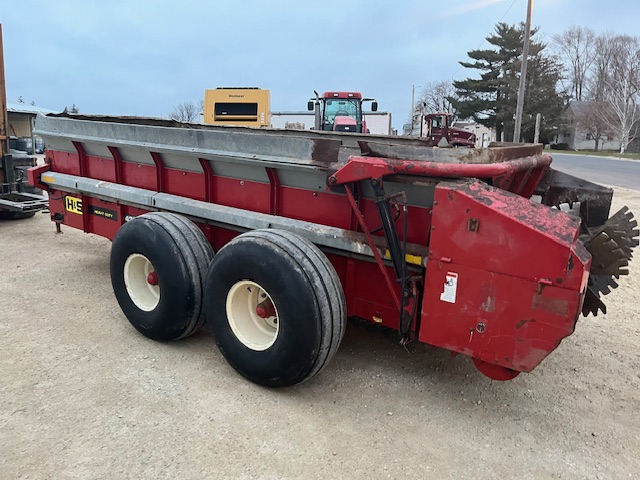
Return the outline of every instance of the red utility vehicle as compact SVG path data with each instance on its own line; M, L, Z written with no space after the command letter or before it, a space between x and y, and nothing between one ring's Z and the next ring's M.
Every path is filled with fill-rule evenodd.
M452 119L453 117L451 113L443 112L428 114L423 116L423 129L422 136L429 138L433 146L443 147L475 147L476 135L469 131L451 126Z
M363 102L372 102L371 106L371 110L375 112L378 106L376 101L372 99L363 98L361 94L357 92L324 92L321 97L315 92L315 99L308 101L308 111L315 111L315 130L334 131L356 133L369 133L363 114Z
M579 316L606 310L602 300L626 269L639 235L631 213L624 209L609 218L612 190L550 169L551 157L538 145L496 144L484 149L442 149L430 147L426 140L317 131L268 130L186 124L152 119L101 117L62 114L38 117L37 131L46 141L46 164L29 170L30 183L48 190L52 222L113 239L110 263L112 287L125 316L142 335L164 341L186 338L206 323L226 360L247 379L268 386L294 385L312 377L325 367L340 345L347 317L357 317L398 330L401 342L418 341L468 355L483 374L502 381L532 370L574 330ZM553 207L571 201L577 216Z

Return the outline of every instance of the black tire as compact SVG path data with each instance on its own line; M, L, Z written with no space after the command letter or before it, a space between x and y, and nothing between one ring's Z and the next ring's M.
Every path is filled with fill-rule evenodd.
M213 249L200 229L188 219L172 213L149 213L132 219L120 228L113 241L110 263L111 279L116 298L123 312L133 326L144 335L155 340L167 341L185 338L197 332L204 325L203 298L203 282L210 262L213 257ZM145 286L143 267L155 273L157 286Z
M201 289L200 315L192 331L187 336L192 335L200 330L206 322L206 318L204 310L204 283L208 269L214 255L214 251L211 245L202 232L195 224L184 216L171 214L176 222L176 226L185 228L191 231L192 239L190 243L193 253L196 257L196 261L198 268L198 283Z
M6 211L0 210L0 220L14 220L30 218L34 216L36 212L16 212Z
M343 290L334 268L327 258L315 245L299 235L279 230L256 230L238 236L219 251L210 265L205 284L205 310L208 326L221 352L232 367L249 380L268 387L282 387L298 384L316 375L326 366L337 350L344 334L346 322L346 308ZM235 300L240 298L238 305L247 305L246 311L248 316L255 312L256 304L239 297L249 297L254 284L262 298L273 301L276 322L265 327L265 335L252 343L237 333L239 324ZM254 320L260 321L256 313Z

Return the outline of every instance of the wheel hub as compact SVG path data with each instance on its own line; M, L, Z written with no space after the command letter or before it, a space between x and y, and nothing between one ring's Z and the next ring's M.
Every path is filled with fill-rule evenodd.
M276 316L275 308L269 299L263 301L256 306L256 314L263 319L267 319L272 317L275 318ZM276 321L277 324L277 318Z
M158 276L152 263L146 256L138 253L134 253L129 256L126 261L123 270L124 280L127 292L132 302L140 309L144 311L151 311L156 308L160 300L160 288L158 284Z
M154 286L158 285L158 277L156 272L155 271L150 273L147 276L147 281L149 284L150 285Z
M241 280L232 287L227 295L226 306L227 319L234 334L247 348L258 351L266 350L275 343L279 330L278 315L277 310L269 294L257 283L247 280Z

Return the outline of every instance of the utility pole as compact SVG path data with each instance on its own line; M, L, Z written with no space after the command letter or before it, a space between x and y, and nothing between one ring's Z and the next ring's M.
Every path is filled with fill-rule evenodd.
M414 121L414 117L415 99L414 101L415 93L415 84L413 84L412 87L412 94L411 107L411 111L410 116L411 114L411 129L409 135L412 136L413 134Z
M8 122L7 111L6 88L5 84L4 63L2 32L2 26L0 23L0 168L2 168L2 163L1 161L4 154L9 154Z
M536 117L534 139L533 143L539 143L539 138L541 119L541 114L537 112Z
M521 70L518 92L517 103L515 118L514 136L513 141L516 142L520 142L520 138L523 110L525 88L530 39L530 34L532 11L533 0L528 0L527 16L525 24L524 41L522 57Z

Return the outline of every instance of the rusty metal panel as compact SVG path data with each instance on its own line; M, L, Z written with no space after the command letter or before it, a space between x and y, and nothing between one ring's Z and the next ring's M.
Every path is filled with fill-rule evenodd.
M60 114L52 114L45 116L39 115L36 121L36 133L40 135L57 150L65 151L64 141L70 137L79 141L97 144L89 148L99 148L98 144L108 144L114 146L140 147L164 153L171 151L189 152L207 158L218 156L232 157L238 161L253 163L272 163L291 164L293 168L305 166L326 169L329 164L346 162L350 155L359 155L386 158L454 164L494 164L542 154L542 146L537 144L496 144L490 148L481 149L467 148L432 148L426 140L413 138L316 131L257 129L179 123L172 120L132 117L118 117Z
M422 311L422 320L419 336L421 341L470 355L485 362L520 371L530 371L558 345L561 339L571 334L581 310L592 258L578 239L580 221L570 215L476 181L441 182L436 188Z
M581 293L548 285L541 289L539 283L533 280L520 279L486 270L458 264L436 263L428 266L419 341L468 355L486 362L519 371L530 372L568 336L573 333L581 305ZM456 295L445 299L447 277L451 276L456 273Z
M440 182L435 190L430 248L430 259L437 260L441 257L449 257L453 261L503 274L526 279L548 278L563 288L575 288L582 278L570 265L579 263L581 259L571 249L576 246L580 227L580 219L561 211L553 209L511 193L491 187L479 181ZM473 230L469 228L471 219L476 223Z

